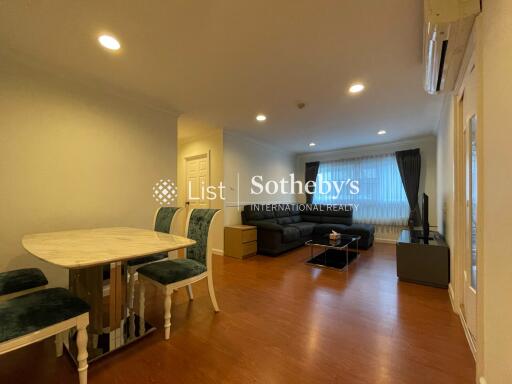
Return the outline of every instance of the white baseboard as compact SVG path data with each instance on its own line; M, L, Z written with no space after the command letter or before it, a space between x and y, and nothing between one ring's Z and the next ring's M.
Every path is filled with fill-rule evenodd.
M458 311L457 311L467 340L471 351L474 358L475 362L477 361L476 346L474 342L464 317L460 310Z
M223 256L224 255L224 251L219 249L212 249L212 253L215 254Z
M453 312L459 316L466 338L473 356L476 362L477 361L476 346L470 332L463 314L460 309L455 302L454 291L451 282L448 287L448 293ZM481 381L482 377L480 380Z
M455 303L454 291L451 283L449 283L448 287L448 291L449 297L453 312L455 312L458 316L459 314L459 312Z
M398 242L394 239L378 238L376 238L375 237L374 242L379 243L391 244L395 244Z

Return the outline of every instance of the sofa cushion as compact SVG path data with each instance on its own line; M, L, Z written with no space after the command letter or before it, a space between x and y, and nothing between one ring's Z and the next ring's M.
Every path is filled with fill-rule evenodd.
M339 233L345 233L345 231L348 226L347 226L343 224L338 224L323 223L315 225L313 233L316 235L321 235L329 233L333 230Z
M290 214L290 216L300 216L300 211L299 204L295 204L297 203L293 204L289 204Z
M278 218L276 219L277 223L282 225L294 223L293 222L291 217L281 217L283 218Z
M45 328L50 326L78 316L89 311L89 305L80 299L75 297L67 290L63 288L51 288L28 294L0 303L0 342L10 340Z
M273 219L274 217L278 217L275 214L274 210L268 205L265 205L261 206L261 207L264 220L265 219Z
M306 213L305 213L301 215L301 217L302 221L318 223L322 223L323 222L323 218L322 216L314 215L310 215Z
M277 219L273 218L271 219L266 219L260 220L257 222L268 223L273 223L277 224Z
M243 216L245 217L245 221L249 221L269 219L274 219L274 212L270 205L256 204L252 205L248 205L244 206Z
M289 225L298 228L300 233L301 237L309 236L312 235L314 229L317 224L316 223L308 222L300 222L292 224Z
M0 295L5 295L47 285L48 281L42 271L36 268L28 268L24 269L21 269L10 271L0 273Z
M283 226L282 233L283 242L288 243L288 242L292 242L300 239L300 233L299 229L291 225L285 225L287 226Z
M302 221L302 220L301 216L297 215L293 215L295 216L290 216L290 218L293 224L294 223L298 223Z
M287 205L285 204L278 204L275 210L274 209L274 214L276 218L289 217L291 212Z
M266 220L255 220L246 222L247 225L250 225L257 226L258 229L277 231L282 231L282 225L278 224L277 223L276 219L268 219Z
M265 217L262 210L257 209L253 209L254 207L250 205L248 205L244 207L244 212L245 218L247 221L260 220L264 219Z

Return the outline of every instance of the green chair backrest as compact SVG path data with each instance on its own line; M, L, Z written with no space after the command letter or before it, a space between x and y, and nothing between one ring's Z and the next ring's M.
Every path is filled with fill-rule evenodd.
M194 209L191 213L189 219L187 237L196 241L196 245L187 248L187 258L201 263L206 266L207 264L207 248L208 234L211 222L215 214L220 209Z
M161 207L157 212L154 225L154 230L158 232L169 233L171 228L171 224L174 216L180 208L178 207Z

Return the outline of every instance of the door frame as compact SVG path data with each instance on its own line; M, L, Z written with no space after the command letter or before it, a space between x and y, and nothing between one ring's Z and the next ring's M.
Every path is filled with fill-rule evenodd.
M484 179L482 159L483 147L482 122L482 64L481 45L479 41L482 17L478 16L475 21L470 38L469 38L454 93L454 164L454 243L452 247L454 267L452 279L452 298L455 312L459 315L471 350L476 361L477 377L481 376L483 365L483 314L484 266L483 241L482 230L477 231L477 266L476 341L471 335L467 326L462 308L464 301L464 279L466 248L466 174L465 168L466 164L465 153L464 117L462 107L462 103L469 76L474 69L477 79L476 91L477 99L476 107L477 125L477 164L478 174L477 203L478 207L477 214L477 222L479 227L483 227L483 191Z

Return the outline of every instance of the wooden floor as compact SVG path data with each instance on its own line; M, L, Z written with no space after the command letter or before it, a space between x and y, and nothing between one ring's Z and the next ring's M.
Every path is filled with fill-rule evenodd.
M458 318L452 311L446 290L398 282L395 273L394 245L377 244L372 250L365 252L351 265L348 273L312 267L303 263L310 251L302 248L276 258L257 256L244 261L216 256L214 270L216 290L221 312L214 315L207 293L206 284L196 283L194 302L188 302L185 291L175 294L172 310L171 340L164 342L162 326L163 300L150 290L147 301L151 309L150 320L159 327L158 331L128 347L92 364L89 368L89 384L140 383L331 383L428 384L474 383L475 370L474 362ZM74 368L68 356L55 359L52 339L0 357L0 383L69 383L78 382Z

